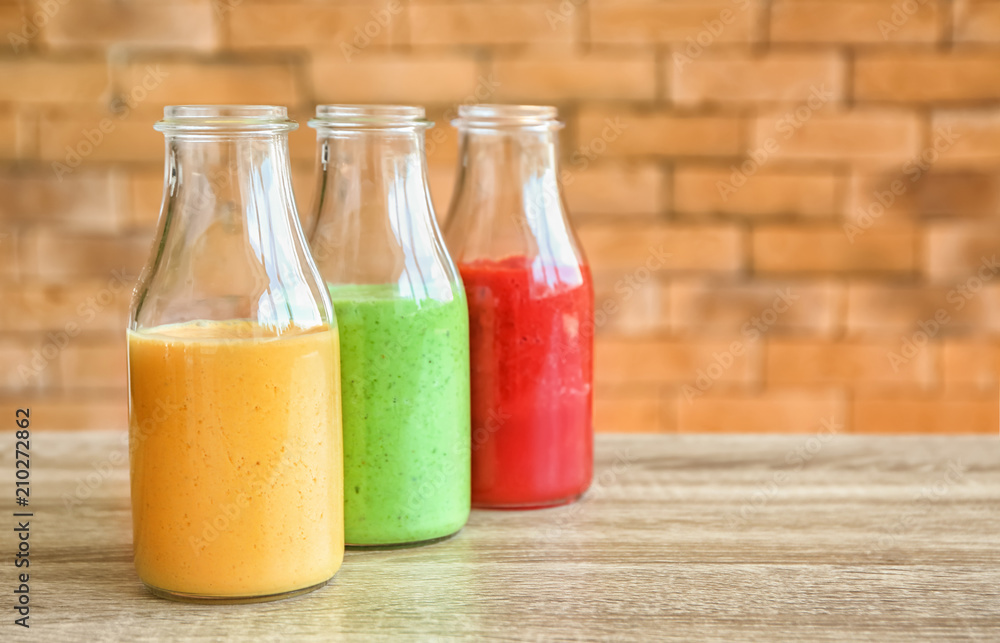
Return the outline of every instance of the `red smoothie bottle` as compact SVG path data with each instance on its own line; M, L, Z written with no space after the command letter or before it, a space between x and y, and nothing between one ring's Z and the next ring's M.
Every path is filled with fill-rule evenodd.
M593 463L593 290L590 272L568 219L557 179L557 131L561 126L552 107L493 105L462 106L455 124L460 131L461 167L445 230L446 239L459 268L467 294L470 320L472 439L472 504L482 508L535 508L564 504L578 499L591 483Z

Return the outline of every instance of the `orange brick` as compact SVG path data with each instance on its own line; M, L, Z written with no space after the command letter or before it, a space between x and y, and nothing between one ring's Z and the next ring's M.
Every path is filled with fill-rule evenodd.
M961 42L972 42L994 44L1000 40L1000 5L994 0L957 0L954 5L953 29L955 40Z
M874 213L883 212L880 216L889 219L901 218L920 219L943 217L960 217L981 218L1000 214L1000 177L994 172L971 170L940 170L933 168L924 173L917 165L909 165L907 170L876 174L857 173L852 176L848 191L847 216L851 221L857 222Z
M4 226L0 230L0 278L4 278L13 281L19 277L19 248L18 233L16 229Z
M364 55L367 48L377 49L406 42L406 26L405 4L400 0L378 0L359 4L321 4L306 2L285 2L277 4L242 4L229 13L229 44L236 48L331 48L341 55L346 63Z
M831 432L845 432L846 406L842 394L835 391L814 391L778 390L765 393L758 396L706 394L695 398L689 403L682 393L678 400L678 432L743 433L790 433L827 435Z
M55 348L45 348L50 341L42 335L21 335L0 338L0 388L9 391L25 391L52 388L58 385L58 369L50 366L54 362L44 357L51 351L57 361L58 354ZM46 353L42 354L43 349Z
M835 172L827 170L805 171L790 171L763 169L747 177L735 165L728 168L713 166L681 166L674 170L674 211L684 214L722 214L753 217L800 215L812 217L828 216L839 211L837 200L841 182ZM744 180L743 184L735 188L736 183Z
M788 226L784 225L760 226L753 232L753 265L756 272L832 272L836 273L863 272L910 273L916 268L916 230L910 225L879 223L853 237L853 243L841 226Z
M682 226L673 225L596 223L579 225L577 230L594 272L609 271L636 272L649 264L659 265L661 261L666 265L659 270L672 271L692 270L714 272L736 272L743 267L743 254L744 234L737 226L727 225Z
M1000 231L992 221L979 223L971 222L944 221L930 224L927 229L926 256L926 271L931 280L936 283L957 285L975 277L991 282L996 273L994 258L1000 259Z
M0 85L0 101L28 103L89 103L98 104L107 97L109 88L109 73L103 61L91 62L63 60L59 61L40 59L17 59L0 61L0 78L5 79Z
M589 5L591 41L598 43L626 44L707 42L709 47L717 43L747 43L757 39L755 26L762 4L755 0L734 3L730 0L720 0L656 2L635 0L626 2L596 3Z
M595 298L595 329L598 336L612 335L625 336L651 335L666 329L668 318L668 295L666 286L653 279L642 282L628 282L624 278L599 276L594 280Z
M91 167L95 162L112 161L163 161L164 137L153 129L153 122L131 113L125 118L104 112L88 111L84 112L44 114L40 123L40 156L52 170L53 177L65 177Z
M453 168L457 164L459 152L459 142L457 129L452 126L451 122L457 115L457 104L449 107L432 109L427 111L427 118L436 124L426 132L426 154L429 162L441 165L450 164Z
M829 102L828 94L833 93L833 100L841 101L843 93L844 62L835 52L801 53L771 54L753 57L730 55L704 55L694 59L689 64L666 66L666 82L670 83L672 99L679 105L692 105L709 102L802 102L817 94L825 102Z
M219 41L216 28L212 0L182 0L166 4L150 3L132 3L127 6L110 0L95 0L83 3L69 2L62 4L45 27L42 38L49 47L71 49L90 47L126 46L132 48L172 48L206 50L215 47Z
M17 114L16 123L16 134L14 139L18 158L23 159L34 159L39 157L41 120L40 113L34 109L26 109Z
M1000 400L1000 344L995 340L976 340L956 339L944 341L943 350L943 373L945 390L951 392L974 392L997 395Z
M935 163L935 167L964 166L989 166L992 171L1000 161L1000 114L993 109L980 111L935 112L932 121L934 131L944 130L957 140Z
M312 82L317 101L321 103L364 102L457 104L467 99L477 100L477 93L488 98L496 92L495 78L479 74L474 59L453 55L411 56L388 56L372 52L347 64L339 54L315 58L312 67Z
M717 283L702 279L676 279L670 285L670 323L674 333L691 334L715 334L738 335L749 341L757 341L763 337L793 333L807 333L811 335L828 336L838 329L842 295L840 287L833 282L757 281L742 283Z
M134 170L129 177L130 195L129 226L152 231L158 220L162 203L164 176L163 170L151 170Z
M97 278L77 277L72 284L66 285L29 281L14 285L0 285L0 301L4 301L4 306L0 306L0 330L25 331L65 331L73 335L83 331L103 331L120 332L126 327L128 310L136 276L132 274L120 279L115 274Z
M411 42L415 45L464 45L473 44L494 45L524 43L563 42L572 40L573 30L566 25L559 29L560 23L551 24L549 14L558 11L558 3L529 3L525 4L457 4L411 5L408 9L410 24Z
M897 433L996 434L999 426L997 395L986 396L953 396L945 398L923 398L919 399L903 398L876 399L862 398L855 400L852 423L855 432L868 434Z
M773 42L810 43L873 43L937 42L940 38L943 15L933 0L919 6L918 10L909 15L894 13L899 4L898 0L778 0L771 5L770 37Z
M34 23L30 16L26 14L18 3L1 3L0 8L0 33L7 34L7 39L14 53L22 53L30 45L30 41L35 33ZM22 43L20 38L28 42ZM14 40L10 40L13 33Z
M13 159L17 157L17 147L16 143L17 135L17 124L16 117L11 114L4 114L0 113L0 158L9 159Z
M145 263L150 251L151 238L146 236L128 237L116 235L92 235L68 234L52 231L44 231L26 235L23 272L47 279L69 279L83 276L110 277L119 272L129 275L136 275Z
M589 165L584 169L572 164L568 164L563 167L564 173L563 189L570 212L575 215L606 214L618 215L623 214L654 215L661 211L664 189L663 175L659 168L650 164L611 164Z
M628 111L584 110L578 120L578 145L573 150L571 158L586 158L590 161L605 155L609 157L639 156L731 156L739 153L741 145L740 120L732 117L712 116L688 116L669 113L641 113Z
M594 421L595 431L603 433L660 433L670 431L665 421L662 403L657 397L635 396L613 398L601 397L595 398Z
M449 164L430 164L428 168L428 177L433 204L438 221L443 223L448 212L453 192L455 180L455 168Z
M954 285L942 286L910 286L864 282L849 285L846 322L848 333L854 335L889 335L902 352L907 341L918 348L925 342L923 334L939 338L965 333L1000 330L1000 283L988 285L969 296L961 294Z
M778 148L769 158L781 159L827 161L831 159L861 163L903 163L918 152L921 134L920 121L914 113L899 111L865 110L852 112L810 111L805 105L797 108L776 112L757 119L754 130L754 150L767 149L765 145L770 138Z
M740 339L692 342L598 338L595 344L595 380L605 384L674 383L695 386L698 376L712 367L711 376L713 383L750 383L758 380L761 352L759 344L745 342ZM733 350L733 343L739 343L740 347Z
M292 165L292 174L293 188L300 222L306 235L311 233L313 223L317 214L314 210L315 205L314 201L317 184L316 168L312 162L299 162Z
M293 163L302 164L314 168L317 160L319 151L317 143L317 131L306 124L315 116L315 107L302 107L289 110L288 118L300 124L299 128L290 132L288 137L290 158Z
M14 114L5 114L0 111L0 158L7 159L16 159L19 155L19 150L24 146L24 141L18 139L23 139L24 134L21 130L18 117Z
M1000 55L977 53L927 53L901 52L889 53L857 54L854 65L854 98L860 101L877 101L901 103L927 102L982 101L1000 99Z
M124 393L127 385L127 362L124 333L118 340L93 341L83 338L73 341L63 350L60 361L61 380L63 389L83 389L102 388L115 389Z
M493 70L500 85L496 95L500 101L555 102L577 99L584 100L653 100L655 88L655 64L652 52L638 55L612 55L606 54L579 56L563 55L500 57L494 60Z
M13 418L16 409L27 407L31 409L31 427L33 431L102 430L126 431L128 423L127 396L120 393L108 393L99 397L93 395L65 397L19 397L12 399L0 399L0 414ZM123 447L123 455L127 454L127 447Z
M297 105L303 98L296 81L295 70L291 64L276 63L180 62L158 61L154 63L142 62L129 65L120 83L120 94L141 101L145 106L188 104L258 104Z
M595 399L601 398L608 399L628 397L665 398L670 395L670 387L652 380L621 382L606 380L595 379L593 388Z
M0 171L0 193L5 196L0 202L0 219L7 221L17 221L26 224L40 224L57 225L64 228L109 231L114 230L123 216L124 204L124 182L118 179L113 173L105 171L80 171L57 180L50 171Z
M820 342L805 340L788 341L771 337L767 342L765 380L770 384L787 386L802 385L838 385L886 388L901 387L918 394L920 389L930 389L939 382L936 346L927 346L910 359L899 355L900 343L889 341L877 342Z

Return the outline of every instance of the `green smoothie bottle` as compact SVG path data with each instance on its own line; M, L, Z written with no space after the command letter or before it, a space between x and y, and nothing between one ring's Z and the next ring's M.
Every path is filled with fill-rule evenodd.
M309 124L318 131L319 178L310 243L316 263L331 292L340 332L344 446L345 536L347 546L364 547L428 543L457 533L468 519L470 507L470 387L467 304L460 276L444 244L429 197L424 146L425 131L431 124L420 107L321 105Z

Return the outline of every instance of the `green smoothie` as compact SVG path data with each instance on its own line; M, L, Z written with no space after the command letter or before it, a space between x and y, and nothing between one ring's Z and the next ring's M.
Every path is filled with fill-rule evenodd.
M459 530L468 519L470 508L470 400L467 304L461 287L453 289L450 301L408 299L397 295L395 286L382 285L329 286L337 317L341 341L345 491L345 537L348 545L383 545L413 543L447 536Z

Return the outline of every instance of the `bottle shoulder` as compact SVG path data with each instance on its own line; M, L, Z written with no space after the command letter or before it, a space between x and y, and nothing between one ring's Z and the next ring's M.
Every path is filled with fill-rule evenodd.
M289 224L286 230L272 230L255 238L248 238L245 226L209 226L205 231L180 220L173 226L165 226L154 241L151 254L136 286L131 308L129 328L137 329L200 321L248 320L266 327L291 329L335 324L329 297L301 236L296 235L292 225L294 213L284 215L272 213L271 218L283 217Z

